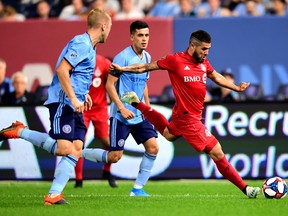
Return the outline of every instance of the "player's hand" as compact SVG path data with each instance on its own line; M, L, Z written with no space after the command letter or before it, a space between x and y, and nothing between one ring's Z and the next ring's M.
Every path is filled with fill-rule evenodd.
M85 112L86 111L91 109L92 105L92 100L90 95L88 94L86 94L85 98L84 107Z
M134 118L134 113L131 111L125 108L124 108L120 110L121 115L127 120Z
M238 86L238 92L242 92L245 91L250 84L250 82L241 82Z
M85 108L83 103L81 103L77 98L74 98L70 99L72 104L74 108L74 112L83 113Z
M109 67L109 72L113 74L114 72L114 74L117 73L122 73L123 71L121 67L119 65L112 63Z

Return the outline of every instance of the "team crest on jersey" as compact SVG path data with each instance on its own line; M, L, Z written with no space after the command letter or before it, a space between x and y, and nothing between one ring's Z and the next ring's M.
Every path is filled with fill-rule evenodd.
M207 129L205 129L206 138L207 137L211 137L211 132Z
M201 64L201 68L205 73L207 69L206 68L204 64Z
M101 85L101 78L97 77L93 79L92 83L93 87L97 88L98 87Z
M70 55L71 58L76 58L77 57L77 53L72 52Z
M118 146L121 147L123 147L125 142L123 139L120 139L118 142Z
M65 124L62 128L62 131L67 134L71 133L71 130L72 132L71 126L66 124L66 126Z

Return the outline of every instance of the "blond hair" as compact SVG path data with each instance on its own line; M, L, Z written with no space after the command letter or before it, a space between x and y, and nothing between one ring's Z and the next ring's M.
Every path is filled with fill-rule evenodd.
M96 9L91 10L88 15L87 21L88 29L95 28L100 28L103 20L105 21L109 21L107 20L111 19L111 15L106 11L98 8L94 8Z

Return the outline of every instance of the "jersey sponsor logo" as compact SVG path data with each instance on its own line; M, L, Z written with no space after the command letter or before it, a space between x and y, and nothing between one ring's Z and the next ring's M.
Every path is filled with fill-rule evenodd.
M65 124L62 128L62 131L67 134L69 134L70 133L72 129L71 130L71 126L66 124L66 126Z
M199 76L183 76L184 80L184 82L201 82L206 83L207 74L205 73L201 76L203 77Z
M189 66L187 64L184 68L184 70L191 70Z
M184 77L184 82L200 82L202 80L201 77L202 76L184 76L183 79Z

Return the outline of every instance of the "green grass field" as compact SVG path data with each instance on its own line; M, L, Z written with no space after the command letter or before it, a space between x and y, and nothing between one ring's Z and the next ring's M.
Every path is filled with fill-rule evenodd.
M281 216L287 215L288 209L288 198L277 200L270 200L265 198L261 193L257 199L249 199L233 185L227 181L223 180L190 180L168 181L152 181L150 180L145 188L147 192L151 194L151 197L129 197L129 192L135 181L119 181L119 188L110 188L106 181L84 181L84 185L82 189L74 189L74 181L69 182L64 191L65 198L71 205L43 206L43 197L50 188L51 182L4 181L0 182L0 216L6 216L47 215L54 216L58 215L63 216L70 216L74 215L83 216L104 216L108 215L123 216L131 215L140 216L166 216L171 215L184 216L188 215L203 216L209 216L213 215L222 216L251 216L255 215L263 216L265 215L270 216L274 215ZM261 186L263 181L247 181L250 185Z

